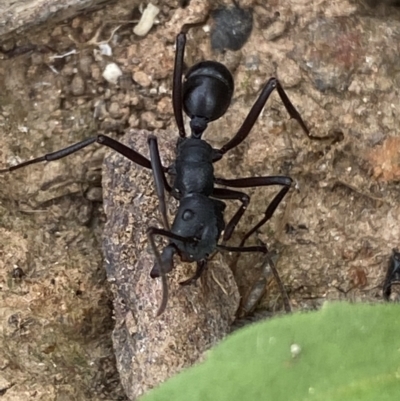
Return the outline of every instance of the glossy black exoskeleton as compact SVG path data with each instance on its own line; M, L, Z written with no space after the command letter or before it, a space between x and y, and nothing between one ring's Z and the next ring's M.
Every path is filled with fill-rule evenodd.
M192 130L192 136L199 139L206 128L208 123L218 119L225 114L230 104L234 89L234 84L232 76L228 69L223 64L213 61L205 61L197 64L190 68L186 75L183 87L183 109L190 119L190 126Z
M215 149L201 138L208 124L224 115L230 104L234 88L233 76L224 65L214 61L203 61L190 68L182 83L184 53L187 34L183 30L176 38L176 52L173 79L173 110L179 133L176 150L176 159L170 167L162 167L156 136L150 135L148 139L150 154L149 159L134 150L107 136L101 134L46 155L10 167L0 172L9 172L35 163L60 159L96 142L114 150L141 166L152 170L164 228L149 227L148 237L156 258L155 264L151 272L152 277L161 277L163 285L163 299L157 314L161 314L166 307L168 288L165 274L173 269L173 258L176 253L182 260L197 263L195 275L181 284L190 284L197 280L205 269L209 255L217 250L225 250L237 252L261 252L267 254L267 248L263 246L243 246L248 237L269 220L290 188L293 179L286 176L267 176L232 179L215 178L213 164L221 159L224 154L241 143L249 134L271 93L276 89L286 109L292 118L296 119L307 136L312 139L326 139L312 136L300 116L276 78L271 78L264 86L258 98L236 134L221 149ZM262 218L243 238L239 246L234 247L218 244L222 235L222 244L230 239L235 228L248 206L250 198L246 193L226 188L240 188L277 185L282 187L266 209ZM179 206L171 227L168 223L165 190L178 200ZM241 204L238 210L225 226L224 220L225 200L239 200ZM160 254L153 238L158 235L167 237L170 241ZM183 110L190 119L191 136L187 138L184 125ZM167 181L166 173L174 179L172 185Z

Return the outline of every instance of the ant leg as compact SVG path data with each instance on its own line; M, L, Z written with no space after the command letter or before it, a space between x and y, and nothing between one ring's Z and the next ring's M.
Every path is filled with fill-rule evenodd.
M267 247L263 245L261 246L248 246L244 247L242 246L236 247L223 245L221 244L222 245L217 245L217 249L221 251L236 252L242 253L243 252L260 252L265 254L269 253Z
M290 301L276 268L272 260L268 255L268 251L266 247L243 247L244 244L248 237L269 220L284 197L291 187L292 181L291 177L281 176L268 176L266 177L253 177L238 179L224 179L216 178L215 183L228 186L241 188L263 186L278 185L282 185L283 187L273 199L267 208L264 214L264 218L245 235L238 247L228 247L220 245L218 249L236 252L248 252L253 251L265 253L266 261L269 265L280 290L283 300L286 312L290 312L291 310ZM243 215L247 205L243 204L229 223L228 223L226 231L230 229L232 234L235 225ZM229 227L230 223L233 226Z
M269 265L280 290L286 312L291 312L290 300L274 264L271 258L269 257L267 248L264 246L259 246L245 247L243 246L248 237L269 220L284 197L291 187L292 181L291 177L281 176L268 176L266 177L252 177L232 180L226 179L216 178L215 183L221 185L240 188L277 185L282 185L283 187L275 197L266 209L264 218L253 228L245 235L238 247L231 247L223 245L218 245L216 249L234 252L260 252L265 253L266 261ZM248 195L240 192L217 188L214 191L212 196L224 199L238 199L242 201L242 204L232 219L227 225L225 230L223 239L228 238L232 235L234 229L243 215L248 205L250 199Z
M245 193L223 188L214 188L212 195L215 199L232 200L238 200L242 203L238 210L225 227L223 237L223 244L230 239L236 226L243 215L248 206L250 199L249 195L245 194Z
M197 263L196 271L194 275L185 281L178 283L183 286L194 284L200 277L206 269L207 267L207 261L205 258Z
M45 155L37 158L32 159L10 167L0 170L0 173L9 172L22 168L29 165L39 163L45 161L52 161L60 159L72 154L92 144L97 142L98 144L106 146L114 150L120 154L126 157L130 160L143 167L150 169L152 168L151 162L145 157L136 151L117 141L105 135L97 135L97 136L89 138L60 150ZM166 168L162 167L163 171L167 170Z
M249 134L252 128L257 120L269 97L276 88L283 103L291 118L294 118L299 124L305 133L310 139L317 140L325 140L329 138L336 138L337 134L330 135L323 137L312 136L308 128L302 119L299 113L290 100L277 78L270 78L265 85L242 125L234 137L216 152L221 156L233 148L239 145Z
M385 279L383 287L383 297L385 301L389 301L391 294L391 289L392 285L400 283L400 252L393 248L393 253L390 259L389 265Z
M283 299L285 310L287 313L291 312L291 309L289 297L284 287L274 263L270 257L269 257L267 248L264 246L258 246L242 247L244 246L234 247L222 245L217 245L217 249L221 251L238 252L240 253L245 252L260 252L265 254L266 261L269 265L280 290Z
M292 178L285 176L268 176L264 177L251 177L239 179L226 179L216 178L214 183L221 185L232 187L240 188L264 186L279 185L284 186L273 199L264 213L264 218L245 235L240 243L240 247L242 247L247 239L258 229L270 219L282 200L289 190L292 184ZM242 204L236 214L228 224L226 230L231 235L235 227L244 213L247 206L246 204ZM224 238L225 240L225 233Z
M158 235L184 242L191 242L196 240L192 237L183 237L166 230L153 227L149 227L147 230L147 235L148 239L156 258L156 263L150 273L151 278L161 277L162 285L162 299L159 307L156 316L160 316L165 310L168 299L168 286L166 274L173 269L173 257L178 251L177 247L171 243L164 248L164 249L161 255L155 243L154 237Z
M163 221L164 229L169 230L170 228L167 215L167 210L165 196L165 190L171 193L172 189L171 186L168 184L163 168L160 157L158 146L157 139L154 135L150 135L148 139L148 143L150 150L150 156L151 166L154 178L156 190L159 201L159 206Z
M158 266L159 266L161 279L162 287L162 298L156 316L160 316L164 312L167 305L168 299L168 284L166 275L164 271L162 260L159 252L154 240L154 228L150 227L147 231L148 240L152 248L155 255ZM172 264L173 252L170 259L171 266ZM151 272L149 276L152 276ZM152 270L154 270L154 266Z
M175 120L178 128L180 138L185 138L186 134L184 126L183 113L183 103L182 82L184 62L184 57L186 42L186 34L191 27L199 26L203 23L195 23L191 24L184 24L181 29L181 32L177 35L176 40L176 48L174 65L173 78L172 98L172 102Z
M279 82L276 78L270 78L265 85L242 125L234 137L220 149L218 153L223 154L240 144L249 134L252 128L257 120L269 97L276 88L285 106L291 117L297 120L305 133L310 137L309 131L302 119L300 115L292 104L283 90Z
M184 56L186 41L186 32L182 32L177 35L176 42L176 48L174 68L173 76L173 80L172 101L174 114L180 137L185 139L186 135L184 126L183 115L183 107L182 82L183 70Z

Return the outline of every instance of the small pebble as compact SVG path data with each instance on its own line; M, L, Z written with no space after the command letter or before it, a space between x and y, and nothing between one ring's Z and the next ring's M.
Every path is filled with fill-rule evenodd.
M149 3L144 11L140 20L133 30L134 34L138 35L139 36L145 36L150 30L154 24L156 16L157 16L160 10L159 8L155 6L151 3Z
M118 79L122 74L122 72L118 65L114 63L109 63L106 67L102 75L104 79L110 83L114 84L114 85L118 83Z
M141 71L138 71L133 74L133 80L143 87L149 87L151 84L151 79L145 72Z
M85 82L81 75L77 74L73 77L73 78L71 82L71 91L74 96L82 96L85 92Z

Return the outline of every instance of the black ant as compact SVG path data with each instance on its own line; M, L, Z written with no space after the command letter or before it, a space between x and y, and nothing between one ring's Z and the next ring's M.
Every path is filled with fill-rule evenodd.
M383 287L383 297L385 301L389 301L391 299L392 287L395 284L400 284L400 253L397 249L393 249L386 275L385 280Z
M255 103L239 129L232 139L219 149L215 149L201 138L209 123L222 117L229 107L234 89L233 76L223 64L213 61L200 62L191 67L182 83L187 26L176 37L176 51L173 78L173 91L172 98L174 114L179 133L176 149L176 159L170 167L162 166L156 136L150 135L148 139L150 159L110 137L100 134L46 155L0 170L0 173L10 172L35 163L60 159L96 142L112 149L141 166L152 170L164 228L149 227L147 232L156 260L150 274L152 278L162 277L163 299L156 315L160 315L166 307L168 296L166 274L173 269L173 258L175 254L179 255L182 261L198 263L195 275L180 284L187 285L195 282L206 268L209 256L216 250L239 252L257 252L268 253L266 246L244 246L246 240L257 230L269 220L291 187L292 179L287 176L269 176L226 179L214 177L213 164L222 158L225 153L239 145L249 134L271 93L276 89L289 115L297 121L307 136L312 139L327 139L312 136L300 115L287 96L278 79L272 78L268 80ZM223 244L230 239L234 230L249 204L250 198L246 193L226 188L215 187L215 184L235 188L241 188L278 185L283 186L265 210L263 218L250 230L245 234L239 246L235 247L218 244L221 234ZM178 200L179 204L172 226L169 225L166 208L165 190ZM242 204L229 222L225 225L224 218L225 204L222 200L239 200ZM160 254L153 239L156 235L167 237L169 241ZM190 119L191 136L186 137L182 109ZM169 184L166 178L166 173L173 177L173 185ZM273 267L274 275L284 290L277 273Z

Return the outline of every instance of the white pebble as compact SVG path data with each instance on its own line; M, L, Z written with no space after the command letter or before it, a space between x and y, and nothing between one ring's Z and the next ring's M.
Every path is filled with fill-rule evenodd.
M133 31L136 35L140 36L144 36L149 32L153 25L156 17L158 14L160 10L159 8L150 3L149 3L144 11L138 24L134 27Z
M109 63L106 67L102 75L104 79L113 84L117 84L118 80L118 79L122 74L122 72L118 65L114 63Z
M106 43L100 43L99 45L100 53L103 55L111 57L112 55L112 49L110 45Z

